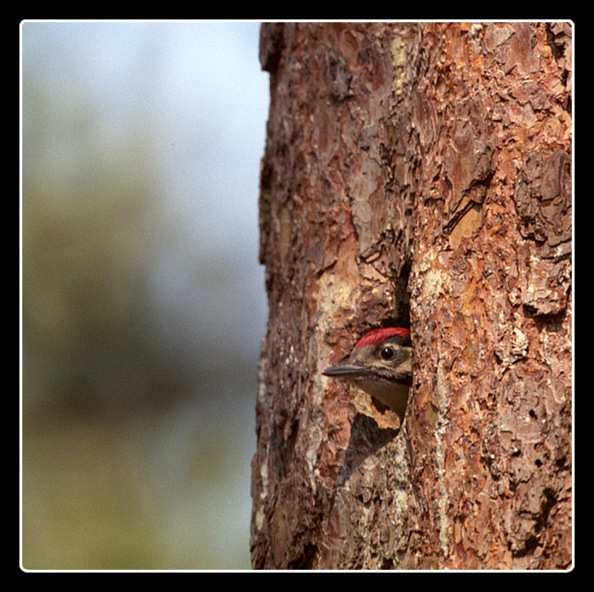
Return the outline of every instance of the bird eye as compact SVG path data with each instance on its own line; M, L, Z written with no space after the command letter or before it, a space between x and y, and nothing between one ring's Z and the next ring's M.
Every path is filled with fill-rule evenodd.
M394 351L393 349L388 347L384 347L380 352L380 356L383 360L388 361L392 359L394 355Z

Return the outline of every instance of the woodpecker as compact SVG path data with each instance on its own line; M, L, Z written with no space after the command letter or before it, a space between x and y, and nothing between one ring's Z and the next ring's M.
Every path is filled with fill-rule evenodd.
M409 330L401 327L386 327L374 329L368 332L358 341L350 354L339 364L331 366L323 371L323 375L344 379L356 385L368 393L373 397L396 412L402 422L406 406L410 387L412 383L412 347Z

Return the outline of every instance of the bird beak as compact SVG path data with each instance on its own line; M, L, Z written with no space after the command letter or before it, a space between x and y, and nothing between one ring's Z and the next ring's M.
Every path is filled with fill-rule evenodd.
M345 378L350 377L356 377L364 375L366 368L362 365L350 362L347 361L327 368L321 373L325 375L333 377L341 377Z

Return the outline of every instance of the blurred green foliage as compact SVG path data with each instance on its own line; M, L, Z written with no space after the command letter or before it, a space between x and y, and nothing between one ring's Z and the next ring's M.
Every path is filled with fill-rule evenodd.
M158 172L157 141L148 125L149 120L136 113L133 120L137 125L120 130L115 141L103 142L100 110L90 96L80 95L80 80L73 76L67 102L63 103L51 96L52 85L45 87L46 95L42 95L42 80L24 77L23 110L23 188L22 192L24 405L77 406L81 409L132 407L169 397L175 392L179 371L166 367L150 348L151 337L144 306L147 271L165 230L157 220L157 207L163 190Z
M122 437L111 424L101 426L87 421L71 421L66 424L53 422L43 425L43 429L27 423L23 447L23 504L25 512L23 523L23 567L30 570L41 569L153 569L159 565L157 526L139 500L142 486L141 473L132 473L128 459L123 458Z
M117 120L105 121L111 112L98 96L80 63L50 37L24 52L22 117L22 415L22 565L27 569L248 569L249 508L242 507L241 523L237 518L237 498L245 499L249 485L249 458L227 448L230 419L222 417L218 431L204 438L209 417L198 400L191 413L177 411L205 378L204 364L191 362L195 352L167 355L167 341L161 343L158 325L151 316L150 273L157 253L176 231L164 213L163 139L154 98L146 84L129 84ZM243 479L243 489L238 495L236 480ZM236 444L249 451L245 440Z

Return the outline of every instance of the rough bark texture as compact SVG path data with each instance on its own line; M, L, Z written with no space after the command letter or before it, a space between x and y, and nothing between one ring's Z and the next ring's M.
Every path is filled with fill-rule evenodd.
M571 566L571 26L565 23L492 23L300 24L263 24L259 59L271 77L271 107L261 177L261 260L265 267L270 310L268 329L260 362L257 407L258 448L252 464L252 559L254 568L374 569L378 568L523 569L566 569ZM415 351L414 381L404 427L374 406L367 394L320 375L322 368L341 359L365 330L378 325L410 322Z

